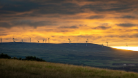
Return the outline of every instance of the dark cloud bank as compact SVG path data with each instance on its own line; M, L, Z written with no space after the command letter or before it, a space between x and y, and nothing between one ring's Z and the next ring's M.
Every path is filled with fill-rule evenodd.
M63 29L69 28L70 29L75 29L80 27L74 26L59 26L61 27L57 27Z
M46 21L35 21L37 22L33 21L27 20L21 20L23 21L18 21L4 22L0 22L0 27L9 28L17 26L30 26L35 28L39 26L49 26L56 25L56 22Z
M111 28L110 26L100 26L92 28L93 29L100 29L105 30Z
M137 24L127 23L123 23L119 24L115 24L118 26L125 27L129 27L138 26Z
M52 25L57 25L52 21L19 21L15 21L11 20L10 22L2 22L1 20L7 18L7 19L9 18L16 17L20 17L20 19L24 17L32 17L39 16L43 15L50 14L70 15L74 15L80 13L85 13L94 12L99 14L104 14L104 12L120 12L118 13L126 12L130 12L136 10L138 10L138 6L137 5L138 1L134 0L130 1L122 0L116 0L115 2L117 3L110 3L110 2L115 0L77 0L75 1L82 2L84 1L95 2L91 4L80 5L72 1L66 0L31 0L1 0L0 2L0 27L10 28L14 26L21 25L27 25L35 27L41 26ZM105 17L102 15L95 15L93 16L87 17L87 19L100 19ZM117 26L128 27L137 26L134 24L129 23L125 24L116 24ZM136 17L129 15L125 15L127 16L123 16L120 18L134 18ZM105 27L98 27L102 29L108 29ZM16 14L19 13L23 13L19 15ZM25 13L28 12L30 13Z
M131 11L135 8L136 8L138 7L133 7L132 4L128 3L124 3L120 2L124 0L120 0L115 1L119 3L111 3L107 4L107 3L103 1L108 1L108 2L112 0L85 0L86 1L92 1L90 2L100 1L100 3L90 4L88 4L81 6L75 3L72 2L74 1L67 2L67 0L44 0L40 1L34 0L8 0L4 1L6 0L1 0L1 6L0 4L1 8L0 9L1 13L7 14L14 12L24 12L34 10L34 13L47 14L53 14L57 13L62 14L74 14L79 13L86 12L85 9L88 9L94 12L104 12L115 11L122 12ZM81 0L83 1L85 1L83 0Z

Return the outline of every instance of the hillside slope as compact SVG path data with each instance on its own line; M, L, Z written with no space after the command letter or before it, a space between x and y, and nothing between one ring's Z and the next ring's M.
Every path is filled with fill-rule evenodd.
M53 63L43 62L29 61L25 61L9 59L0 59L0 77L3 78L138 78L138 73L129 72L121 71L117 71L113 70L103 69L88 67L79 66L63 64Z
M80 65L88 66L103 67L112 67L117 63L122 63L122 65L128 63L133 63L137 64L138 58L138 52L131 51L119 50L104 46L103 47L100 45L87 43L87 47L85 43L75 43L67 44L69 43L57 44L39 43L24 43L16 42L14 43L0 43L0 53L4 53L10 55L11 57L24 58L27 56L35 56L43 59L49 62L53 62L69 64Z

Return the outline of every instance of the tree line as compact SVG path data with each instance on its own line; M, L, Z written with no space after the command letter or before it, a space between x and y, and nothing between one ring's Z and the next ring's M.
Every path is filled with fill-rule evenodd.
M12 59L25 60L38 61L46 61L42 59L35 56L26 56L25 59L13 57L14 58L10 58L12 57L6 54L2 53L0 54L0 58L8 59Z

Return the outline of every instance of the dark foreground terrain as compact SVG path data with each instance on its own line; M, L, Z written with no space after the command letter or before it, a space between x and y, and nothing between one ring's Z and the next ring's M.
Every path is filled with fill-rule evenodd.
M0 78L138 78L138 73L129 72L113 70L106 69L102 69L90 67L79 66L64 64L55 63L43 62L29 61L25 61L9 59L0 59Z
M136 71L137 73L138 57L138 52L134 51L130 51L124 50L115 49L108 47L95 44L90 44L90 43L86 45L85 43L73 43L69 44L67 43L61 44L57 44L39 43L23 43L18 42L14 43L0 43L0 53L8 54L9 56L14 57L20 58L24 58L27 56L35 56L39 58L41 58L48 62L62 63L67 64L81 65L86 66L99 67L103 68L120 69L124 70L127 69L127 71ZM131 70L132 66L135 70Z

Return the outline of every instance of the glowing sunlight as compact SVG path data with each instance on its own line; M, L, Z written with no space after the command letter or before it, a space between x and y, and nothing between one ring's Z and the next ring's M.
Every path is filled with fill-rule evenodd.
M128 47L124 46L112 46L113 48L120 49L130 50L134 51L138 51L138 46L132 46Z

